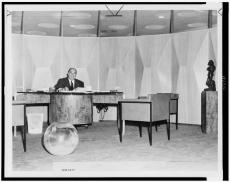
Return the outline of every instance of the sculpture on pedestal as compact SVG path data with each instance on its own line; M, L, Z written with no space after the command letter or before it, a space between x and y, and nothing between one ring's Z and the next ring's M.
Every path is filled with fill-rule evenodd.
M208 69L207 67L208 73L208 77L206 82L206 86L207 84L208 88L204 89L204 91L216 91L216 87L214 79L213 81L214 72L216 68L214 64L213 60L209 60L208 65Z

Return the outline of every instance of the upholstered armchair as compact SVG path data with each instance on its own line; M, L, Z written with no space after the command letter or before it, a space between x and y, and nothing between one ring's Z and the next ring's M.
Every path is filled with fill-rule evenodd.
M156 93L158 94L162 94L169 95L170 97L170 115L174 115L176 116L175 120L176 124L176 129L178 129L178 104L179 94L173 93ZM150 93L149 97L151 95ZM157 125L156 128L157 130Z
M170 119L169 121L170 115L170 95L164 94L151 94L148 98L144 99L124 99L119 101L118 104L118 120L120 128L119 131L120 142L122 142L123 124L124 121L124 125L135 125L139 127L140 137L142 137L142 128L143 126L148 128L149 142L151 146L152 144L152 126L159 124L166 124L166 125L168 140L170 140Z
M178 104L179 94L173 93L156 93L159 94L165 94L170 96L170 115L174 115L176 116L175 120L176 124L176 129L178 129ZM152 94L147 95L149 96L138 96L138 99L148 99ZM156 130L157 132L157 125L155 125Z

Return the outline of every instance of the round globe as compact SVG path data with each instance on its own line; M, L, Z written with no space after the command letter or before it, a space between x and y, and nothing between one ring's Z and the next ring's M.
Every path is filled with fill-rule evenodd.
M76 148L79 142L79 140L78 133L76 129L72 124L64 122L55 122L51 124L46 130L43 137L43 142L44 146L48 152L54 155L67 155L73 153Z

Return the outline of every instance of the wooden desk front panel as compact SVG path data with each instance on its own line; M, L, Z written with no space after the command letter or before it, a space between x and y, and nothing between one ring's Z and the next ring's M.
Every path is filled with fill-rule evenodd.
M52 94L50 97L50 115L49 113L50 118L50 122L70 122L70 123L79 125L84 124L91 124L92 122L92 96L90 95L72 95Z

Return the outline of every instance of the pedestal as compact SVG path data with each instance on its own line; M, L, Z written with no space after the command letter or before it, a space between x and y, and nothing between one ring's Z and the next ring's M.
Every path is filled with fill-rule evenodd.
M203 91L201 94L201 128L203 133L217 133L218 131L218 96L217 91Z

